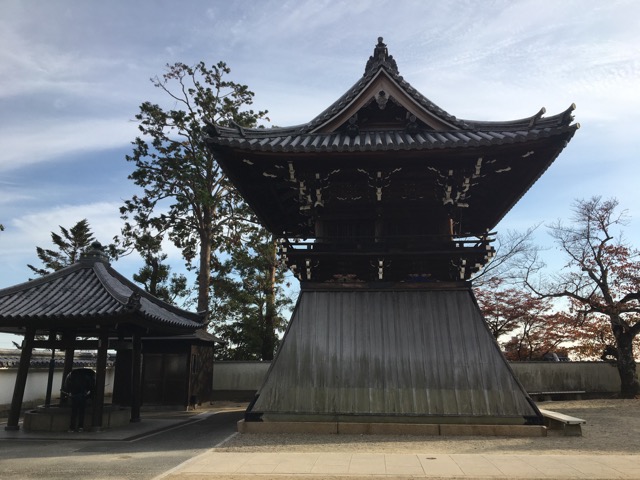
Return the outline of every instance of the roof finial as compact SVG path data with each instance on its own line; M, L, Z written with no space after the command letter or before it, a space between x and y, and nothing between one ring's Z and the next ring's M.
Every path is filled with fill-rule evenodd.
M388 54L388 50L386 45L383 41L383 37L378 37L378 42L374 50L374 56L376 59L383 60L387 58Z
M397 74L399 73L396 63L392 56L388 54L388 50L386 45L383 41L383 37L378 37L378 42L374 49L374 53L369 59L365 68L365 75L371 72L383 67L392 73Z
M80 256L80 260L90 261L88 262L100 261L109 264L109 257L105 252L105 248L100 242L94 241Z

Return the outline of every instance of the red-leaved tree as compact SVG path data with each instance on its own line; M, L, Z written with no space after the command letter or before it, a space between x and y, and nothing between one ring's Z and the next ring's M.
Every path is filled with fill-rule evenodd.
M560 348L560 344L568 338L566 325L570 320L569 316L563 312L555 311L551 300L539 297L524 289L511 286L504 286L503 281L497 278L493 278L481 287L475 289L475 295L488 327L503 349L507 358L514 361L531 360L542 360L548 355L554 353L566 354L565 350Z
M525 275L527 285L538 295L545 298L569 298L575 309L584 335L595 335L593 345L601 344L606 348L608 341L601 328L603 319L608 323L613 341L611 356L615 359L621 382L621 398L632 398L640 394L640 385L636 371L634 352L634 342L640 331L640 252L625 242L620 229L627 224L626 212L618 213L618 200L602 200L599 196L586 200L579 200L574 204L572 223L566 224L559 221L550 227L551 234L568 260L563 269L551 278L534 283L532 275L540 265L536 260L530 263Z

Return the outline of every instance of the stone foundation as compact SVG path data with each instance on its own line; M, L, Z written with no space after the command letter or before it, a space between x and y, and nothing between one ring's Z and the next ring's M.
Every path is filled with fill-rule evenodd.
M255 433L294 433L317 434L357 434L402 435L447 436L496 436L519 437L542 437L547 436L547 428L539 425L491 425L469 424L421 424L399 423L363 423L341 422L247 422L240 420L237 425L238 432L246 434Z
M52 406L47 408L42 406L24 413L23 428L27 431L31 431L66 432L69 428L71 413L71 407ZM129 424L130 418L130 409L128 408L110 405L105 405L103 410L102 425L102 429L112 428ZM92 408L88 406L85 411L85 415L84 426L85 430L91 430L92 426Z

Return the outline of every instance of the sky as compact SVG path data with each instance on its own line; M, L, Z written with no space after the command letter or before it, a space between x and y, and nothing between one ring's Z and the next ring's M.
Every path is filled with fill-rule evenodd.
M640 247L640 67L640 2L633 0L455 0L289 0L190 0L184 1L0 0L0 225L0 289L30 279L29 263L39 266L34 247L51 247L50 233L87 218L98 240L107 244L121 229L118 207L139 191L127 177L133 167L125 159L138 132L134 118L144 100L173 107L149 79L166 71L166 64L225 61L231 69L230 79L248 85L255 94L254 108L268 110L273 125L286 126L309 122L361 78L378 37L382 36L404 79L442 109L461 119L502 121L529 117L544 107L550 116L576 104L575 118L581 127L555 163L498 225L497 231L519 230L542 223L536 235L542 245L549 241L543 225L570 217L572 202L595 195L617 198L631 218L625 236ZM131 255L112 264L129 278L141 265L140 259ZM182 263L178 250L167 249L173 268L180 270ZM0 349L12 346L6 337L1 337Z

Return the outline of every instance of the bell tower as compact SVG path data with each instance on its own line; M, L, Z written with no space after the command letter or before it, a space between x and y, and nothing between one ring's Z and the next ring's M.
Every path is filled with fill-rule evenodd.
M355 424L378 425L541 425L541 414L515 377L482 318L471 289L470 278L494 256L493 229L558 156L578 128L571 114L574 106L557 115L544 117L545 110L520 120L489 122L456 119L429 100L403 79L382 38L378 39L361 78L340 98L310 122L293 127L267 129L209 126L207 141L216 158L264 225L280 238L280 255L301 282L301 293L283 342L263 385L247 412L244 430L259 420L261 429L283 428L291 422L322 422L353 429Z

